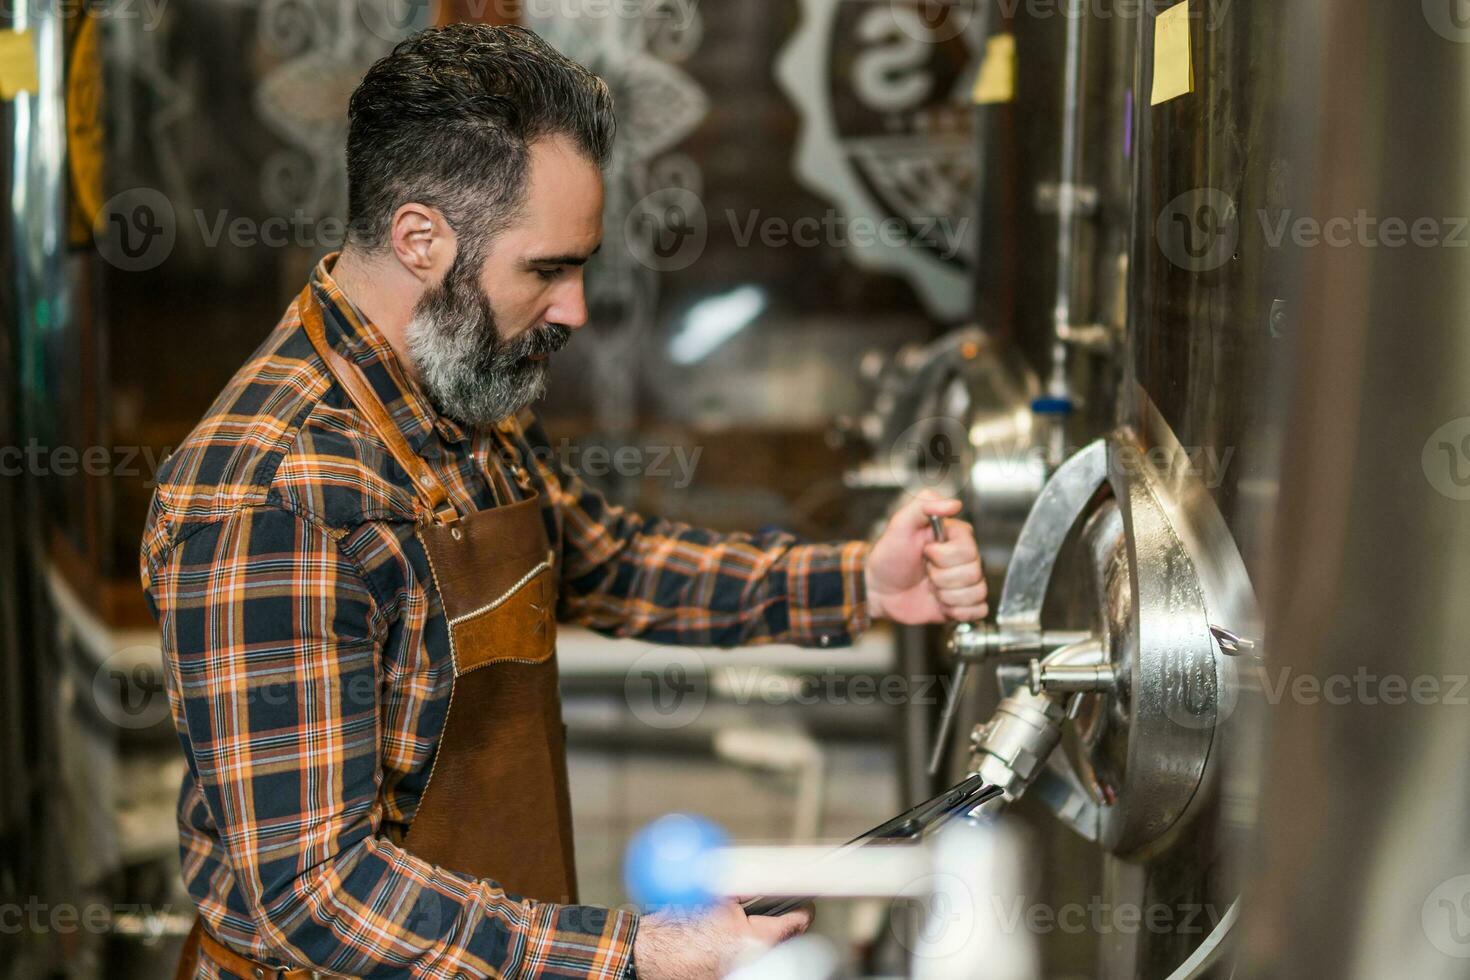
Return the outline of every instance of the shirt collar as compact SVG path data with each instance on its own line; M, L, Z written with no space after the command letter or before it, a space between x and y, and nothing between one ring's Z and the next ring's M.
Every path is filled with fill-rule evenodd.
M322 309L327 342L358 364L390 416L416 453L430 457L437 455L439 449L431 437L436 431L451 444L467 442L470 435L461 425L437 412L418 384L407 374L402 363L382 333L349 299L330 274L341 252L332 252L321 259L311 276L312 292Z

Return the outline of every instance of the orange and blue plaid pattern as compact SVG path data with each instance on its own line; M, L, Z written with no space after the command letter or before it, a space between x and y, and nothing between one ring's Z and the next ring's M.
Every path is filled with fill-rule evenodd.
M161 632L170 705L188 765L178 807L183 877L213 935L258 960L356 977L622 977L629 965L638 916L623 911L521 900L494 884L427 864L396 844L417 810L446 715L453 670L443 612L415 526L427 517L405 474L314 353L294 303L161 471L141 548L142 584ZM613 507L551 454L539 424L511 440L520 461L507 460L493 431L469 431L435 412L378 330L362 318L331 278L329 255L311 277L330 343L357 362L409 443L434 469L462 513L495 505L489 467L528 466L561 572L558 619L612 635L676 644L726 646L767 642L844 645L868 625L862 576L866 543L800 544L786 533L719 534ZM231 976L206 961L199 976Z

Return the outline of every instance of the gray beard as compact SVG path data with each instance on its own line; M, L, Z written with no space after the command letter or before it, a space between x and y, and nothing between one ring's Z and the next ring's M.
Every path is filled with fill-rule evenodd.
M571 332L565 326L549 324L523 332L508 341L501 338L490 301L461 260L457 257L440 284L429 287L416 305L405 335L421 385L440 413L470 428L498 423L544 395L549 367L547 360L529 360L532 355L553 353L566 344Z

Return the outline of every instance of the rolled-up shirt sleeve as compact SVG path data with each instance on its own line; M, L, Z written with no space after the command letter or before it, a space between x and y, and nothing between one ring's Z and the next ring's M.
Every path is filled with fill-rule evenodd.
M665 519L646 517L610 503L551 451L545 433L536 422L526 431L537 469L560 515L563 545L559 618L614 636L635 637L651 642L724 647L779 642L808 646L848 645L869 626L864 574L869 548L868 542L802 543L785 531L719 533Z
M148 567L144 583L161 631L171 708L186 756L228 860L215 874L233 876L245 907L213 907L206 917L215 935L259 959L357 977L622 977L630 959L638 917L620 910L519 901L494 883L428 864L383 837L379 647L386 627L383 605L337 532L278 507L262 505L192 529Z

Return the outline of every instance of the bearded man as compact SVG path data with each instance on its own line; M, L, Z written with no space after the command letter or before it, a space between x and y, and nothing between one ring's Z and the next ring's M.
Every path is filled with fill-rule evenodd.
M587 321L582 269L602 242L603 178L614 130L612 101L602 81L522 28L455 25L412 36L369 70L350 101L348 243L323 259L280 321L164 467L142 545L142 583L161 631L171 709L188 766L178 806L183 878L200 914L179 972L188 978L469 977L715 978L750 943L774 943L806 927L806 912L761 918L730 902L703 915L638 914L577 904L554 639L558 620L653 642L714 646L777 642L829 646L847 644L877 616L912 624L982 617L986 593L973 535L954 500L919 499L904 507L874 543L797 544L788 534L720 534L615 508L541 447L548 441L525 408L543 393L550 357ZM946 521L947 542L935 541L930 516Z

